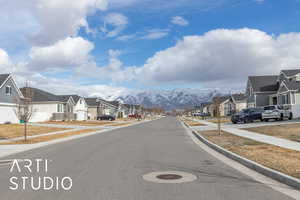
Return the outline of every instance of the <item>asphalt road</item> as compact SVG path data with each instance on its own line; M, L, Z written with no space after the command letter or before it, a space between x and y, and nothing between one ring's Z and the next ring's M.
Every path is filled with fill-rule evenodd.
M14 172L10 173L8 165L0 165L0 200L52 200L56 199L71 200L97 200L184 200L281 200L292 199L250 178L231 168L204 151L189 138L178 120L170 117L147 123L137 125L79 139L40 148L5 158L6 159L16 158L21 159L27 158L34 159L39 158L52 160L48 166L48 172L44 173L44 167L39 173L35 172L30 173L22 166L24 162L20 163L21 174L14 167ZM64 191L63 189L46 191L35 191L31 189L30 182L26 182L26 190L21 189L21 176L33 177L35 186L38 184L38 176L61 177L68 176L72 178L73 185L70 191ZM197 176L197 180L187 183L170 184L154 183L143 180L142 176L150 172L172 170L187 172ZM14 176L18 178L19 190L10 190L8 186L12 186L8 179Z

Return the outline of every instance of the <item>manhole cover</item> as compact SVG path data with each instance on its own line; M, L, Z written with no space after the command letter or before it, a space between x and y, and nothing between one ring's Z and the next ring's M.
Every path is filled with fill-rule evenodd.
M180 171L163 171L159 172L153 172L143 175L143 179L147 181L158 183L182 183L195 181L197 178L195 175L188 173Z
M175 174L160 174L162 175L158 175L157 178L159 179L168 180L172 180L181 179L182 177L182 176Z

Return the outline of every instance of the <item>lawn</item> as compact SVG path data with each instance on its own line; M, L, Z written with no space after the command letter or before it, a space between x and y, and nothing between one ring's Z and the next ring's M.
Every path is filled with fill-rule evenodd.
M294 141L299 142L300 142L300 123L297 123L293 124L278 125L264 126L252 128L248 128L244 129L250 131L267 135L277 137Z
M4 125L0 125L0 138L12 138L24 136L24 125L20 124L6 124ZM43 127L35 126L30 126L29 124L28 129L28 133L27 131L28 136L40 134L43 134L53 132L66 130L68 129L62 128Z
M183 122L189 126L204 126L206 125L199 122L195 122L197 121L183 119Z
M227 123L231 122L231 119L229 118L221 118L220 122L223 123ZM208 121L209 122L218 124L216 123L218 123L218 119L211 119L206 121Z
M50 121L46 122L43 122L43 124L53 124L64 125L68 125L85 126L97 126L110 125L115 123L116 122L108 121Z
M200 134L212 142L226 149L242 156L246 158L254 161L270 168L284 173L297 178L300 178L300 152L279 147L263 143L257 142L256 141L237 136L224 132L219 136L217 131L204 131Z
M57 139L59 139L76 135L98 131L101 131L98 129L83 129L85 130L72 131L65 133L60 134L56 134L44 136L37 137L30 139L26 140L21 140L8 142L0 143L0 145L5 145L22 144L31 144L43 142L49 141Z

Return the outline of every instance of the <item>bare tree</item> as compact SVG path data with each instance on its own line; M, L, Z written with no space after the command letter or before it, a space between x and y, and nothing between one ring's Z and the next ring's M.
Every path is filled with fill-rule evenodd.
M219 135L221 135L221 112L220 108L221 104L221 98L218 96L214 98L213 102L215 109L215 114L217 118L218 130Z
M33 115L34 111L32 103L33 92L31 88L29 86L27 82L25 88L23 88L23 94L24 98L17 98L16 101L17 108L15 110L16 115L20 121L23 121L24 125L24 139L26 142L27 138L28 127L28 123Z

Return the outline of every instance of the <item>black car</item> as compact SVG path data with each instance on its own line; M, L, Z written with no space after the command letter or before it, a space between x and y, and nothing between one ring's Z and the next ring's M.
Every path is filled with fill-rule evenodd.
M232 115L231 119L232 123L234 123L235 124L240 122L245 123L254 122L252 121L258 120L262 121L262 115L263 109L261 108L247 108L249 109L244 109L240 112L233 115Z
M105 120L114 121L115 119L115 117L110 115L101 115L103 116L99 116L98 115L97 120Z

